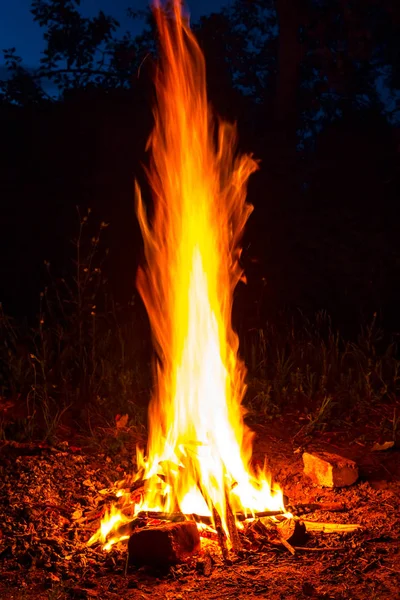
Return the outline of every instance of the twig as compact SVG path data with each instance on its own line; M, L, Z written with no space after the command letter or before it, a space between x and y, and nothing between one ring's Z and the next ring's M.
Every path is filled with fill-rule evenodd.
M295 546L293 547L296 551L313 552L336 551L342 551L346 550L346 548L342 546L334 547L307 547Z
M279 540L282 545L293 555L295 555L296 551L296 550L288 541L281 537L279 537Z

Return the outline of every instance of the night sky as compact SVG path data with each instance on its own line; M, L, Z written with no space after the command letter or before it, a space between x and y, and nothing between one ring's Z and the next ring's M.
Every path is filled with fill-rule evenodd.
M16 46L17 54L21 56L26 66L30 67L38 64L43 46L43 30L34 22L30 12L31 0L9 0L0 3L0 50ZM94 15L100 10L116 18L121 24L121 34L127 30L135 32L135 22L127 17L126 12L128 7L138 10L146 8L150 3L146 0L82 0L80 10L83 15L88 16ZM189 0L188 5L193 21L197 20L200 16L219 9L224 4L229 3L222 0ZM1 54L0 59L0 66L4 62Z

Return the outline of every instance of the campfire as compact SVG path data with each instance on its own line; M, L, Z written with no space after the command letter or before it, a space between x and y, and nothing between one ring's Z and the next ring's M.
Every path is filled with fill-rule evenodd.
M154 128L148 144L151 159L148 175L153 194L153 209L147 213L138 186L136 190L136 209L144 241L145 263L138 273L137 285L148 312L156 353L154 364L155 390L149 409L149 438L146 454L139 450L137 456L137 472L131 480L118 483L118 502L111 507L99 530L90 543L101 540L106 548L128 537L122 526L149 511L172 521L178 515L196 519L200 529L211 527L218 533L222 548L232 548L237 542L237 526L246 517L261 511L284 512L282 492L272 487L266 470L252 470L252 433L244 423L244 411L241 404L245 391L245 367L238 355L238 338L231 326L231 311L235 287L243 275L240 263L240 239L252 208L246 201L247 180L258 164L251 156L238 154L236 150L236 130L234 126L216 119L207 101L205 64L203 55L176 0L170 12L158 5L154 10L160 38L161 56L155 79L157 101L154 112Z
M252 433L244 422L245 367L238 355L238 338L232 328L231 313L235 287L243 277L240 261L240 240L252 207L245 201L248 177L258 168L253 157L237 153L235 127L215 117L207 101L204 57L183 13L179 1L175 0L170 10L157 6L154 11L159 33L161 56L155 78L156 100L153 131L148 144L150 163L147 173L153 194L152 210L146 208L137 185L136 190L136 210L143 237L145 261L138 274L137 285L148 313L155 347L154 373L155 389L149 410L149 434L147 450L137 449L137 472L104 492L111 499L100 527L89 541L89 545L101 543L106 551L116 543L129 541L129 555L143 562L176 562L199 549L205 541L217 543L224 559L228 560L231 552L239 552L245 543L263 536L275 539L293 552L292 544L305 537L304 523L294 517L285 506L282 491L272 485L267 470L252 467Z

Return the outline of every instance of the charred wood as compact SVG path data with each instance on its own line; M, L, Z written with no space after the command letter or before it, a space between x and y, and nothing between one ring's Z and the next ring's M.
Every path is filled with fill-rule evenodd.
M200 548L200 538L196 523L193 521L187 521L180 523L168 523L164 525L155 527L147 527L134 531L130 537L128 544L129 562L133 564L166 566L179 563L192 554L196 553Z

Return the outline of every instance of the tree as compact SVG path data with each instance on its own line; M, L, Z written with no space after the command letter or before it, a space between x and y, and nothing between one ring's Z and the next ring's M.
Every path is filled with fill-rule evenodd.
M38 68L32 72L23 68L22 61L16 54L15 47L4 51L4 58L11 77L0 83L3 101L16 103L22 105L47 99L48 101L62 98L68 90L87 89L109 90L130 87L133 78L149 50L153 45L152 26L150 13L130 10L130 15L133 19L145 16L148 26L141 35L134 37L126 34L120 39L116 35L119 24L117 20L101 11L94 17L84 17L79 13L80 0L33 0L31 11L34 20L44 29L45 49ZM57 97L50 97L44 89L49 83L59 91Z

